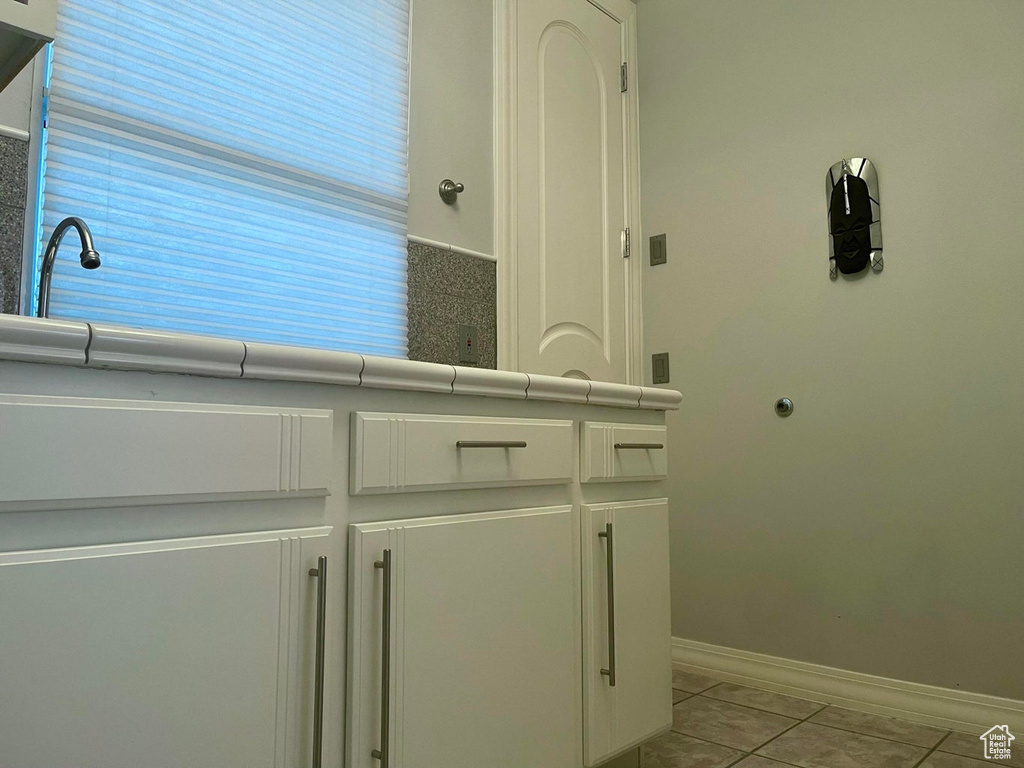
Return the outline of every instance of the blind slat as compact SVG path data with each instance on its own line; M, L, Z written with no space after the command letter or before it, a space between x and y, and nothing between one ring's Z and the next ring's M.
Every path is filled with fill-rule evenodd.
M77 237L67 237L55 264L50 316L403 357L407 354L406 283L408 64L408 0L279 0L242 6L231 0L173 4L151 0L60 0L49 87L40 241L34 272L51 229L66 216L79 215L90 224L103 264L90 274L79 267Z

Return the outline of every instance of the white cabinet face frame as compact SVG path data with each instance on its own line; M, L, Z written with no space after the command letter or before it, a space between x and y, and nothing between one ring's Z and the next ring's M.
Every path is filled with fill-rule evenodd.
M494 0L494 17L495 233L495 253L498 264L498 367L507 370L520 370L518 330L520 326L518 270L518 208L521 194L535 195L537 190L519 190L518 185L518 52L518 0ZM622 49L628 69L629 87L624 95L624 179L626 203L625 222L631 233L632 256L626 260L625 313L627 352L625 383L643 385L642 346L642 265L643 243L640 212L639 171L639 122L636 11L633 0L578 0L596 7L620 23L622 30Z
M669 592L668 499L657 499L584 505L581 512L583 615L584 758L586 766L596 766L670 728L672 720L671 683L671 630ZM608 524L612 533L613 597L609 596ZM610 604L614 606L614 640L608 617ZM601 670L615 670L615 685L611 686L611 677Z
M186 765L198 768L287 768L311 763L318 579L308 573L326 553L330 527L321 527L18 552L0 552L0 762L6 765L44 765L54 768ZM325 711L325 725L330 728L331 713Z
M579 516L571 505L354 525L350 527L350 578L347 767L380 768L372 753L381 746L384 573L373 565L391 550L389 742L390 768L523 768L578 768L581 764L582 710L580 672Z

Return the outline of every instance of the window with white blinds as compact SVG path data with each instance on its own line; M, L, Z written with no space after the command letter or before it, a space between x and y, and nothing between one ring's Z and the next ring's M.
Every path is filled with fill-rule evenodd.
M78 237L69 231L56 261L49 316L402 357L406 355L406 216L407 210L408 0L210 0L176 3L159 0L60 0L47 95L40 224L33 270L37 276L43 248L55 225L66 216L81 216L91 228L103 266L94 272L80 268Z

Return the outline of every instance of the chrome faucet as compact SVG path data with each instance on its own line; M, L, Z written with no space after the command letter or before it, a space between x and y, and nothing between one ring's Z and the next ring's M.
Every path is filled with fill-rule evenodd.
M48 318L49 306L49 297L54 263L57 252L65 233L69 228L74 227L78 232L83 247L80 258L82 267L91 270L100 267L101 263L99 254L94 250L91 232L83 220L77 217L68 217L61 221L54 230L50 238L43 258L39 288L37 317Z

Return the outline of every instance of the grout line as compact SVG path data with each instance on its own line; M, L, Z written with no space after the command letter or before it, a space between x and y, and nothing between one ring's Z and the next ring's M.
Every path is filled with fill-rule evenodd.
M765 755L760 755L756 752L767 746L798 726L804 723L845 732L911 747L928 750L924 756L910 768L919 768L952 735L953 731L947 730L946 734L930 749L921 745L898 741L893 739L860 732L809 720L832 705L824 704L820 708L803 718L799 719L790 726L750 751L745 751L736 747L712 741L672 728L671 731L697 740L726 748L743 752L743 755L724 768L731 768L751 756L757 756L796 768L802 767ZM691 694L688 698L672 705L674 707L698 696L709 700L716 701L764 713L785 717L789 717L778 713L702 695L723 683L716 683L696 694ZM802 701L811 701L804 699L798 699ZM821 702L809 702L817 704Z
M91 323L85 323L88 330L88 337L84 351L85 359L85 365L88 366L89 362L91 346L92 346L94 335L94 331Z
M708 696L703 695L710 688L699 694L694 694L694 697L699 697L707 700L725 704L771 715L801 722L807 718L797 718L790 715L783 715L779 713L729 701L727 701ZM810 717L817 713L817 711L807 716Z
M794 715L785 714L772 710L765 709L747 704L741 704L725 699L720 699L706 694L718 685L715 685L699 694L693 694L712 700L743 707L766 713L803 721L817 714L827 707L827 704L822 704L818 709L801 719ZM813 704L821 704L817 702L801 699L801 701L806 701ZM775 694L783 696L786 694Z
M819 722L812 722L811 724L829 728L857 735L865 736L903 745L924 749L929 749L929 747L904 741L889 737L879 736L874 734L853 730L849 727L845 727ZM930 749L934 749L948 736L948 733L938 740L940 741Z
M935 750L939 750L942 745L952 736L953 732L951 729L943 738L939 740L939 741L934 748Z
M938 743L937 745L929 750L921 759L910 768L918 768L922 765L928 760L931 755L935 753L938 747ZM945 740L945 737L939 742L940 743Z
M807 722L809 718L814 716L818 712L815 712L802 719L799 720L784 730L760 745L751 750L750 754L753 755L758 750L762 749L766 746L798 726Z

